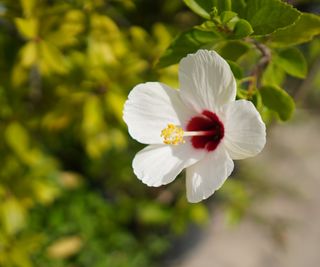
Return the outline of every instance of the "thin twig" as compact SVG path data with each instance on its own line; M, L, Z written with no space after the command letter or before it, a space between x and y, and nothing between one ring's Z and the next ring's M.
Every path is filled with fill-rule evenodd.
M252 78L248 86L248 98L251 98L255 90L260 87L261 83L261 80L263 72L270 62L271 60L271 50L265 45L253 39L249 38L245 39L251 43L255 45L256 48L260 51L262 56L253 70L252 69L251 76Z

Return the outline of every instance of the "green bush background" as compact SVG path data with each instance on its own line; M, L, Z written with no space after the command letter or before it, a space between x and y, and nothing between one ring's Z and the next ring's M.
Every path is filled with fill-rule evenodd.
M99 0L22 0L18 1L2 0L0 4L0 154L1 158L0 179L0 266L9 267L49 266L135 267L152 266L170 246L173 239L184 232L190 223L204 224L208 217L207 209L203 203L191 205L186 202L183 179L178 179L171 185L164 188L147 188L132 174L131 163L134 154L143 147L130 139L122 117L122 107L129 91L138 83L149 81L161 81L174 87L178 86L176 65L164 69L154 68L155 64L177 33L200 22L199 18L187 9L180 0L135 1ZM225 207L231 221L237 221L248 205L248 191L258 194L266 189L265 184L259 183L244 186L245 181L229 180L218 195L218 199Z
M176 66L159 71L152 67L169 44L174 34L197 18L186 11L181 1L124 1L74 0L64 1L32 0L10 1L0 1L0 50L1 54L0 113L0 147L1 155L0 184L0 266L93 266L151 266L151 260L168 248L171 236L175 233L182 233L188 221L202 222L208 215L203 205L187 205L184 194L184 185L179 181L168 189L149 189L134 177L131 168L131 162L134 155L141 147L129 139L126 127L122 120L122 107L128 93L134 85L150 80L157 80L177 86Z

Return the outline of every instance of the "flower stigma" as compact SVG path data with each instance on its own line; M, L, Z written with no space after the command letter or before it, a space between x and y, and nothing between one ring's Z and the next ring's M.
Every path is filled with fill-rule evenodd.
M177 126L171 123L169 123L166 128L162 130L160 135L163 139L163 143L166 144L173 145L177 145L185 143L184 137L206 136L212 136L216 137L216 132L215 130L197 131L185 131L179 126Z
M176 145L180 144L185 143L184 138L183 140L184 133L183 129L180 127L173 124L168 124L166 128L161 131L161 135L159 136L163 137L163 143L166 144Z

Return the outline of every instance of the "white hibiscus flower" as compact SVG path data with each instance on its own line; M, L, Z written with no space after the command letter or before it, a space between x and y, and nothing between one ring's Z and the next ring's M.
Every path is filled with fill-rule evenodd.
M259 114L251 102L244 100L235 101L236 93L236 82L227 62L214 51L200 50L194 54L190 54L180 61L179 72L180 90L173 89L164 84L157 82L148 82L135 86L129 95L124 107L124 120L128 126L129 134L140 143L149 144L146 148L137 153L132 163L134 172L141 181L149 186L160 186L172 182L181 171L186 167L186 179L187 197L189 202L198 202L209 197L215 190L219 189L232 172L234 167L233 160L242 159L256 155L263 149L266 141L266 131L265 126Z

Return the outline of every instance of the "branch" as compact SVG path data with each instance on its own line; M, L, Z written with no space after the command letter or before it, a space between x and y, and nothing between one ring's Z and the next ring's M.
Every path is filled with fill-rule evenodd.
M257 87L260 87L261 81L262 76L263 72L270 62L271 60L271 50L265 45L253 39L249 38L245 39L251 43L255 45L256 48L260 51L262 56L253 70L252 69L251 75L252 79L249 83L248 90L248 97L249 99L253 95L254 91Z

